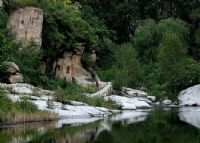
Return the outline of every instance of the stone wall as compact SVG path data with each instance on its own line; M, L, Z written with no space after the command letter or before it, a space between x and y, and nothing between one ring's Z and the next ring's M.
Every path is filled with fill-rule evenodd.
M10 28L12 33L16 36L16 40L22 43L23 47L29 46L31 42L32 42L38 46L39 47L41 47L42 41L41 34L42 34L43 16L43 10L42 10L38 8L31 7L27 7L22 9L22 8L15 11L10 15L8 23L8 27Z

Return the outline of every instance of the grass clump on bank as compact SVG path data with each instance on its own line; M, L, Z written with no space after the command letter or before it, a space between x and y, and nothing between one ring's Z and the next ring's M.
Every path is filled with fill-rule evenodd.
M6 96L5 92L4 92L0 90L0 124L13 124L27 122L46 121L48 121L56 119L56 114L47 112L45 111L39 111L36 105L25 98L20 101L18 101L14 103Z
M74 84L70 84L70 86L68 86L64 89L60 89L56 91L55 90L54 96L56 101L60 102L65 103L70 100L75 101L83 102L88 104L92 106L103 107L105 107L111 109L117 109L121 108L112 101L110 100L104 100L103 97L89 97L83 94L86 93L94 93L95 91L94 89L88 88L83 88L78 86Z

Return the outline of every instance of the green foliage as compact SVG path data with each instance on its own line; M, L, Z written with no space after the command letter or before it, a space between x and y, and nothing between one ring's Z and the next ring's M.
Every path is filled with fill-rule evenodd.
M116 81L115 83L116 87L121 88L119 87L125 86L134 87L138 87L140 84L142 78L141 76L141 72L140 65L137 59L136 60L136 55L135 50L133 46L134 45L128 44L124 44L123 46L122 44L116 52L117 66L115 72L116 70L116 78L115 76Z
M0 90L0 121L2 119L3 115L10 111L12 107L11 106L12 102L11 101L6 95L4 91Z
M94 62L93 62L91 57L89 53L84 53L81 58L81 63L82 63L84 67L89 68L93 67L94 66Z
M186 48L181 42L180 38L175 34L171 32L166 32L168 33L165 33L162 41L159 46L159 49L158 62L161 74L162 79L165 80L173 79L177 77L181 69L181 64L184 59L185 59L186 55ZM174 79L173 81L170 82L174 82Z
M187 38L189 31L187 26L186 23L178 19L170 18L162 20L157 24L154 20L149 20L142 25L144 26L140 26L136 29L135 34L133 38L134 45L138 53L138 58L139 58L141 62L146 63L157 62L158 46L161 41L163 36L167 31L175 33L180 39L180 40L186 44L187 44Z
M186 22L183 21L179 19L169 18L167 19L161 20L158 24L158 30L157 28L158 37L160 37L160 41L161 40L163 36L167 31L170 32L175 33L180 39L182 43L183 41L186 45L188 43L186 42L188 38L189 33L189 29L186 23Z
M140 26L136 29L135 34L133 39L134 45L138 53L138 56L141 61L148 63L153 62L157 60L157 54L158 50L157 46L159 42L159 40L157 34L157 25L155 21L151 20L149 20L142 26Z
M4 13L6 12L0 10L0 63L7 60L12 59L13 57L16 53L16 49L18 49L18 45L13 42L12 39L12 35L9 35L8 33L8 29L5 28L7 24L7 20L8 18L7 13Z
M39 73L40 75L39 66L41 57L39 52L36 50L34 49L37 47L33 46L31 46L26 48L25 48L19 51L17 55L14 57L12 61L16 63L19 67L21 71L22 74L23 72L24 80L25 82L30 83L36 85L37 83ZM30 52L31 51L33 52Z

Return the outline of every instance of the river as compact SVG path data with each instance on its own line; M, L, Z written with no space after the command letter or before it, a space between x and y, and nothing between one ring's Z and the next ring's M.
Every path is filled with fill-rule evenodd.
M113 115L109 117L101 118L93 118L65 119L54 122L42 123L35 123L23 124L12 126L6 126L0 127L0 143L200 143L200 108L183 108L175 109L167 108L163 109L157 109L134 111L126 111L119 114Z

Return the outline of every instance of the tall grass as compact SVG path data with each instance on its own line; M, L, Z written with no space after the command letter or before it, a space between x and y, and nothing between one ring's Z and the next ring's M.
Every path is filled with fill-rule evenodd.
M39 111L36 105L25 98L20 101L13 103L12 102L6 95L5 92L4 92L0 90L0 124L12 124L28 122L45 121L55 120L56 119L56 115L55 113L51 113L44 111Z
M97 92L93 89L87 88L82 88L74 84L70 84L72 85L64 89L60 89L55 91L54 96L55 100L59 102L65 103L69 100L77 101L86 103L93 106L101 107L105 107L111 109L118 109L121 108L112 101L111 100L105 101L103 97L89 97L83 94L86 93L90 93Z

